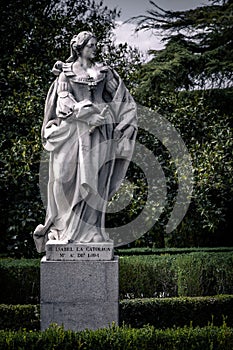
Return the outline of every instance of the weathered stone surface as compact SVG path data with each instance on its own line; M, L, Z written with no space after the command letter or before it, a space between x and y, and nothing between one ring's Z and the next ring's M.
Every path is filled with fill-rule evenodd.
M63 324L65 329L77 330L90 329L96 329L106 327L113 322L118 323L118 302L119 296L118 273L118 256L109 261L48 261L45 256L41 262L41 329L44 330L52 323Z
M89 243L67 243L57 240L49 240L46 244L46 259L49 260L65 261L86 260L112 260L113 258L114 247L113 242Z
M79 330L90 329L94 330L107 327L112 324L113 320L117 324L118 316L118 302L106 302L100 305L99 303L95 302L86 302L84 303L77 303L73 304L69 303L49 304L41 304L41 316L43 323L41 329L43 330L47 328L51 322L51 315L53 315L53 322L62 325L63 324L65 329L68 329L76 331Z

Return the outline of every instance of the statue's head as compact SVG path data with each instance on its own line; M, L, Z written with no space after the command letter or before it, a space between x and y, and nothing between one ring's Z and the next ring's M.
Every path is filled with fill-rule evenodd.
M70 46L71 54L67 61L67 62L71 62L75 61L78 57L82 57L87 58L92 60L95 58L96 52L96 48L97 40L94 33L87 31L83 31L76 35L71 39Z

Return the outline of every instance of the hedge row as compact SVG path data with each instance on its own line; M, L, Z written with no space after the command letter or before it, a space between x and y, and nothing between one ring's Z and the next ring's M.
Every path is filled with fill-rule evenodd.
M50 350L75 350L87 349L104 350L108 349L115 350L139 350L150 350L154 349L161 350L201 350L208 350L212 349L217 350L232 350L233 346L233 329L223 324L223 327L208 326L203 328L197 327L198 328L187 327L175 329L157 330L152 326L147 326L139 329L129 328L124 326L120 327L113 326L108 328L102 329L95 331L88 330L80 332L65 331L60 327L54 326L43 332L11 331L0 331L0 346L1 350L10 350L14 349L27 350L39 350L43 349Z
M120 259L120 291L121 299L126 298L157 297L194 296L208 296L222 294L233 294L233 252L217 253L197 252L197 253L170 255L166 254L161 256L152 255L138 256L125 256Z
M0 329L4 329L19 330L20 328L24 328L30 330L34 329L35 331L40 329L40 305L18 305L4 304L0 304Z
M156 255L171 254L169 255L178 254L183 254L197 252L213 252L211 253L218 252L233 252L233 247L200 247L194 248L196 247L188 248L157 248L142 247L138 248L116 248L115 251L116 255L122 256L143 255Z
M222 294L233 294L233 252L211 253L213 252L197 252L195 253L171 255L167 254L159 256L155 255L125 256L120 258L120 299L129 298L154 297L198 296L208 296ZM13 304L34 304L39 303L39 268L40 264L39 260L23 260L2 259L0 262L0 274L1 282L0 297L0 303Z
M170 328L174 326L178 327L182 327L186 325L200 326L202 327L212 323L216 326L222 325L223 321L226 321L228 325L233 327L233 295L220 295L222 296L206 297L195 297L173 298L157 298L143 299L123 300L120 304L120 321L131 326L138 328L148 324L152 325L157 328Z
M172 298L160 299L156 298L146 299L122 300L120 303L120 325L126 324L136 328L140 328L147 324L151 325L159 329L171 328L172 326L181 327L192 324L194 326L206 326L210 323L216 326L221 326L224 320L228 325L233 327L233 296L224 296L207 297L189 298ZM40 318L39 305L6 305L0 305L0 329L7 329L16 330L23 328L30 330L40 328Z
M0 262L0 303L13 304L35 304L39 303L40 276L40 260L36 259L1 259Z

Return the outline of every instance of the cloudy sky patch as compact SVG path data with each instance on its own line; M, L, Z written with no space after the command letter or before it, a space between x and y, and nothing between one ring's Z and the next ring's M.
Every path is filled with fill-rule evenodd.
M135 32L135 24L131 23L125 23L121 21L117 21L117 27L114 31L115 38L115 42L116 44L123 43L127 42L128 43L132 46L137 48L144 52L146 52L150 49L159 49L163 47L163 45L160 41L160 38L154 35L150 32L141 31L136 33Z
M145 15L147 10L151 9L153 6L149 2L149 0L103 0L104 5L111 9L116 8L121 11L121 16L117 22L118 26L114 32L116 39L116 43L123 43L127 42L130 46L135 46L141 50L139 51L146 52L150 49L160 49L165 45L160 42L161 38L160 36L151 34L151 31L141 31L134 35L135 24L131 23L125 23L123 22L134 16ZM209 4L209 0L153 0L157 5L167 10L184 10L204 5Z

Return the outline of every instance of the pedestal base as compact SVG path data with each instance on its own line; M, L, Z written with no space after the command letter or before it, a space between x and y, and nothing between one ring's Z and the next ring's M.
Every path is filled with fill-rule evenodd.
M52 323L56 323L59 325L64 325L65 329L75 330L94 329L107 327L113 322L118 323L118 305L119 293L118 276L119 272L118 263L118 256L114 260L106 261L48 261L44 256L41 261L41 330L45 329Z

